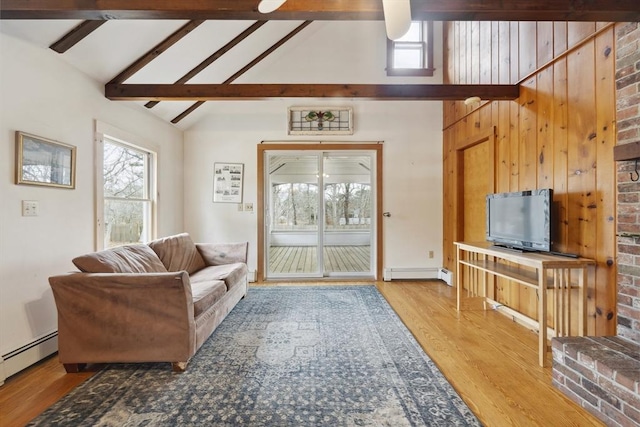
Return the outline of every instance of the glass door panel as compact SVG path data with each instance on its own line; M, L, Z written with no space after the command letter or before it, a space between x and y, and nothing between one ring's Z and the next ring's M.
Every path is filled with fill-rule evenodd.
M367 153L348 154L337 152L330 152L323 155L323 174L325 217L323 259L323 267L325 276L366 276L373 275L371 246L373 239L372 218L375 218L372 185L372 156Z
M375 224L375 166L375 153L345 150L328 152L312 151L291 152L287 151L266 152L265 203L265 264L266 278L317 278L326 276L341 277L373 277L375 268L372 246Z
M267 278L299 277L322 277L320 255L322 222L320 209L319 178L320 157L317 153L300 155L300 153L279 152L267 154L266 166L268 189L267 214L265 218L267 250L266 254Z

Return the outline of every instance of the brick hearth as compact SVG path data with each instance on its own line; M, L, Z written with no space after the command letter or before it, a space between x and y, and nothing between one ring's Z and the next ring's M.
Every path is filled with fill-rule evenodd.
M553 384L569 397L610 426L640 426L640 181L636 171L640 164L640 129L640 23L627 23L616 26L616 42L617 148L623 144L631 144L639 146L626 152L639 151L617 164L617 227L618 235L617 250L618 287L617 308L617 337L566 337L553 339Z

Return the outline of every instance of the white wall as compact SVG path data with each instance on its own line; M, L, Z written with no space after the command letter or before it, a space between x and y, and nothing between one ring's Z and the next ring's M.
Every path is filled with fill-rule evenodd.
M183 144L181 131L150 115L126 105L105 100L102 86L64 63L55 52L32 45L6 35L0 34L0 222L0 356L5 354L57 329L55 307L47 277L73 270L71 258L94 250L94 135L95 119L104 122L137 136L159 153L159 236L183 231L182 195L183 185ZM77 146L77 184L74 190L14 184L15 130L23 131ZM39 201L40 215L36 217L21 217L21 200Z
M204 105L209 114L185 130L185 227L197 241L250 241L249 269L254 271L257 266L257 218L255 213L238 212L236 204L212 203L214 162L236 162L245 164L244 201L256 203L257 144L263 141L335 141L358 142L384 141L384 176L383 185L384 209L393 215L384 222L384 268L432 268L442 266L442 103L422 101L392 101L291 99L265 101L210 102ZM386 48L383 23L332 22L314 24L290 41L282 52L278 51L243 76L242 81L316 83L336 82L347 83L441 83L441 49L436 50L436 77L429 79L387 78L385 74ZM355 133L351 136L287 137L287 106L341 105L354 107ZM428 259L428 251L435 251L434 259ZM435 35L442 34L439 25Z

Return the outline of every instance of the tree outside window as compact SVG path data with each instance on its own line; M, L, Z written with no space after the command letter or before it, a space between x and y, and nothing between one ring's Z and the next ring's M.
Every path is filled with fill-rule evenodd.
M151 240L152 203L151 178L151 153L105 138L104 145L104 160L103 167L104 189L104 247L112 247L132 243L145 242Z

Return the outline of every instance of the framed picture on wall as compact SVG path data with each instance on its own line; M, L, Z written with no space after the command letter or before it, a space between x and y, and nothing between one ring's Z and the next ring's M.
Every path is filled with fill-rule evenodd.
M214 163L214 172L213 185L214 191L213 200L214 202L237 203L242 203L243 183L243 164L239 163Z
M75 188L76 147L74 146L18 131L16 131L16 184L38 185L72 189Z

